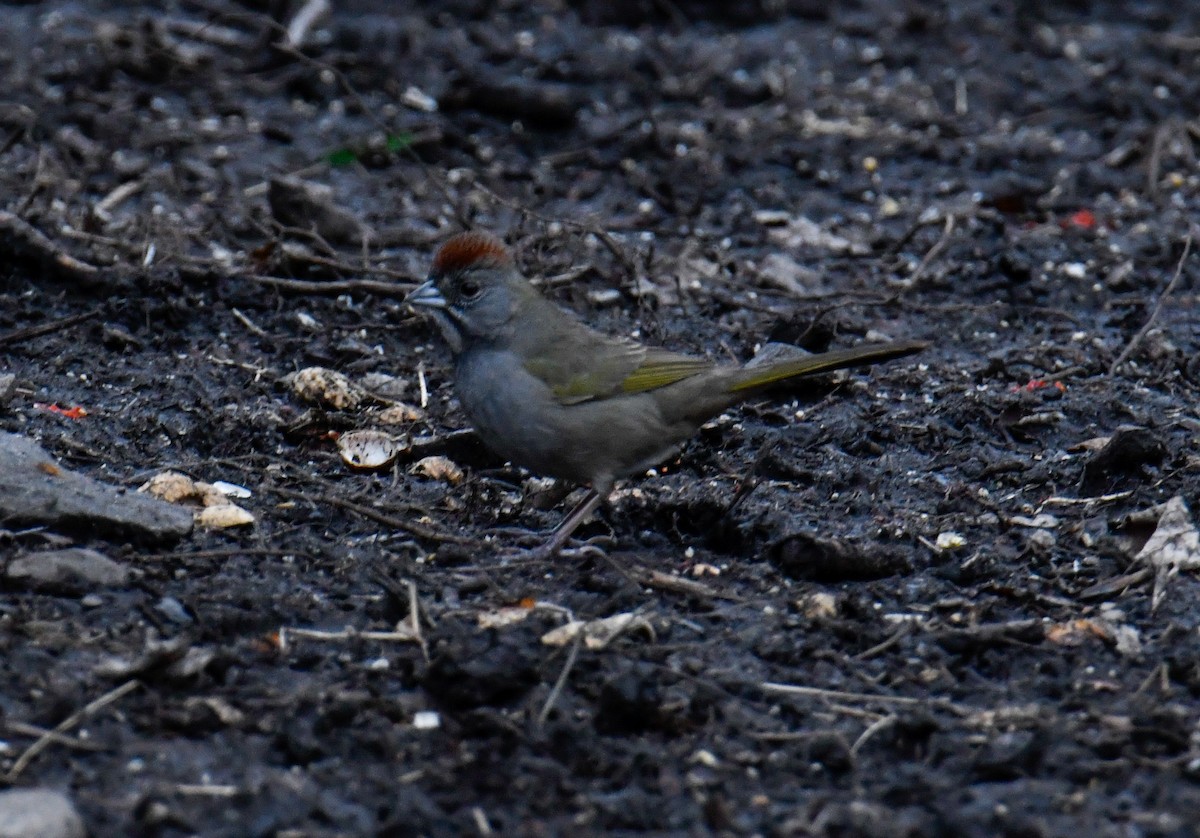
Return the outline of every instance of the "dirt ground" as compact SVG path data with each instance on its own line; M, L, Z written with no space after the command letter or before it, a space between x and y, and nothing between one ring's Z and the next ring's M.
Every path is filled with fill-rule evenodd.
M1200 589L1192 512L1200 501L1200 340L1196 257L1182 258L1200 200L1195 144L1200 137L1200 5L1175 3L612 0L608 2L345 2L301 32L297 4L141 3L0 4L0 372L15 375L0 428L37 440L67 468L132 489L166 469L249 488L253 526L197 530L175 545L0 522L0 564L64 543L93 547L134 574L128 585L37 589L0 577L0 786L66 790L93 835L240 836L425 835L1187 836L1200 834ZM402 304L441 239L469 225L500 232L553 298L602 328L686 351L746 360L768 339L820 349L884 337L934 342L918 357L817 380L719 417L656 476L628 483L580 535L604 550L546 563L513 558L519 529L551 528L567 503L463 434L446 351L431 323ZM373 426L411 443L391 470L355 473L336 454L337 434ZM337 370L374 394L343 410L304 402L285 377L308 366ZM617 636L573 640L557 628L610 617L625 624ZM43 731L67 721L62 737L17 765ZM71 715L114 690L108 703L70 723Z

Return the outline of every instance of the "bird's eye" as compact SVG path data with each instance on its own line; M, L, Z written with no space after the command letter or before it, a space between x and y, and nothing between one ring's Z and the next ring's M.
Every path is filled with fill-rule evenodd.
M462 297L469 300L478 297L482 289L481 285L478 281L471 279L464 279L459 286L459 290Z

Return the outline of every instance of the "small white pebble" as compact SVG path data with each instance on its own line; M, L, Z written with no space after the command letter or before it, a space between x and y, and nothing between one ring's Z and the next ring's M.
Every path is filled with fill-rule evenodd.
M414 728L420 730L432 730L440 728L440 715L435 711L420 711L414 714L412 723Z
M939 533L935 543L937 547L942 550L955 549L964 546L966 542L965 538L959 533L951 531Z
M438 107L437 101L431 96L415 86L409 86L404 92L401 97L402 103L409 107L423 112L432 113L437 111Z

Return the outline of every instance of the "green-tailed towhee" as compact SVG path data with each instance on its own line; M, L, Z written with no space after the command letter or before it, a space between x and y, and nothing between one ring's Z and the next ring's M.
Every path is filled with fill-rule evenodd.
M428 280L410 294L406 301L431 311L455 354L455 388L463 409L483 441L497 454L538 474L589 485L591 493L566 517L539 552L551 556L563 546L575 528L609 495L617 479L642 472L668 458L705 422L727 408L782 380L902 357L925 348L924 342L881 343L740 367L637 344L597 333L543 297L517 270L510 252L498 238L483 232L465 232L449 238L436 253Z

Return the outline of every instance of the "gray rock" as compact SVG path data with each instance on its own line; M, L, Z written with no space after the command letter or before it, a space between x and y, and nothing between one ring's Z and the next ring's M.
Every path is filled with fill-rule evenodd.
M81 595L100 587L119 587L128 584L130 573L128 568L93 550L81 548L66 549L25 554L13 559L7 567L6 576L10 581L26 587Z
M11 789L0 793L0 838L85 838L86 830L82 819L70 799L61 793L45 789Z
M159 542L177 541L191 531L193 522L191 511L124 488L103 483L64 468L36 443L16 434L0 433L0 519L8 525L39 525L85 532L89 534L106 533Z
M362 387L374 395L380 396L389 399L399 399L403 397L409 386L409 382L402 378L382 373L366 373L360 380Z
M0 373L0 407L6 405L12 394L15 384L15 375L11 374L6 374Z
M160 599L154 606L155 610L162 614L174 623L181 625L186 625L194 622L193 618L188 612L184 605L175 598L167 596Z

